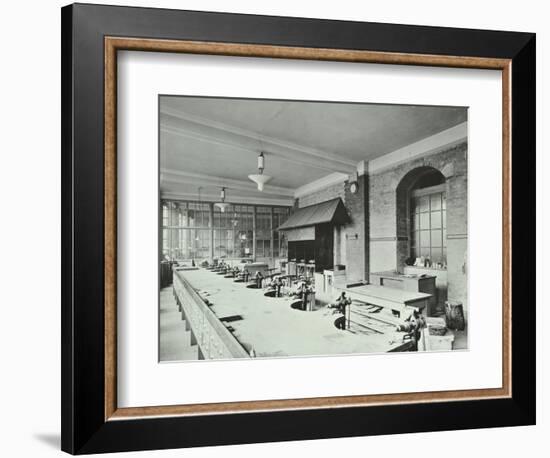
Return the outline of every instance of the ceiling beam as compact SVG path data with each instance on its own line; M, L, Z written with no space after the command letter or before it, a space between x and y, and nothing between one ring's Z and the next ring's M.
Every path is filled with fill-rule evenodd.
M291 163L332 172L350 173L356 170L356 162L338 154L263 135L252 131L236 127L187 113L167 107L161 107L160 132L187 137L228 147L236 148L257 155L262 151L267 155L272 155Z

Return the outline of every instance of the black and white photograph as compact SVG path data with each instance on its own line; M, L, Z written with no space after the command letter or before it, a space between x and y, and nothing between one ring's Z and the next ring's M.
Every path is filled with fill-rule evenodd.
M332 101L228 98L159 94L159 361L164 362L250 358L276 358L396 352L445 352L468 349L468 107L355 103Z
M444 8L435 0L375 2L319 2L232 0L88 0L84 3L33 0L6 3L3 12L3 119L0 191L2 196L2 367L0 456L11 458L55 458L80 455L132 458L254 458L364 456L420 458L474 458L487 449L498 458L543 457L550 434L548 383L550 343L542 320L550 295L544 281L550 274L550 191L547 129L550 95L543 69L549 70L550 31L544 2L461 2Z

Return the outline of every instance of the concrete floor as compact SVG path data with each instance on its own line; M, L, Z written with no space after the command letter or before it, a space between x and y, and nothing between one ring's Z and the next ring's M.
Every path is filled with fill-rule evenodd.
M190 332L185 330L185 321L181 319L181 314L172 294L172 287L162 288L160 295L160 361L164 362L188 360L198 360L198 345L191 346L190 341Z

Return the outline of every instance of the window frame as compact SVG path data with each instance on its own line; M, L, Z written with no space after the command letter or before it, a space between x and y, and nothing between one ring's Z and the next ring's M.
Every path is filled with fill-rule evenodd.
M447 187L446 182L442 184L411 190L408 201L408 214L409 252L409 256L416 259L423 256L423 249L428 248L430 262L442 263L445 270L447 265L447 207L446 203L447 193ZM422 197L428 197L428 210L415 212L418 206L413 202ZM439 210L432 210L432 196L441 194L441 200ZM432 227L432 214L437 212L440 214L440 227L436 228ZM440 239L441 245L435 246L432 241L433 231L441 231ZM428 214L428 229L422 229L421 214ZM429 246L423 246L422 240L422 232L429 232ZM434 248L440 250L439 260L434 262L433 252ZM418 214L418 222L415 220ZM418 239L419 245L416 244ZM419 237L416 236L418 232Z

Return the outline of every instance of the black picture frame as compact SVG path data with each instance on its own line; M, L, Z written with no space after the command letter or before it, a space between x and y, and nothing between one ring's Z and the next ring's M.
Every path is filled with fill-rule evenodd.
M524 425L535 425L535 360L536 356L535 293L535 107L535 34L526 33L278 17L80 4L73 4L62 9L62 360L62 450L77 454L310 439ZM512 225L512 353L512 394L511 398L383 405L228 414L105 420L104 225L104 40L106 36L270 45L436 55L511 59Z

